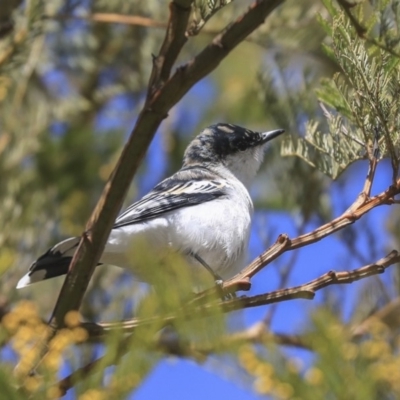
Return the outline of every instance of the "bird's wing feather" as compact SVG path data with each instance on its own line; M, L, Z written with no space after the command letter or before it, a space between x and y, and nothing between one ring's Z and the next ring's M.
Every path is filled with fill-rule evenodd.
M145 221L159 216L163 214L176 209L195 205L216 199L227 194L228 186L219 176L205 169L191 168L187 168L176 173L159 184L147 195L127 208L117 219L113 227L113 229L132 224Z

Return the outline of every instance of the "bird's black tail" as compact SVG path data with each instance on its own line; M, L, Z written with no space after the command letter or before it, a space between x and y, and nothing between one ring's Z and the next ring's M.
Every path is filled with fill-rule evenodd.
M36 282L66 274L68 272L68 268L80 239L79 237L73 237L59 243L37 259L30 267L28 273L21 278L17 285L17 289L22 288Z

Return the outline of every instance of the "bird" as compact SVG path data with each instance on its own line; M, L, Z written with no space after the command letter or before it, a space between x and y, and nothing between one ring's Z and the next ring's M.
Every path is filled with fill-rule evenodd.
M206 268L219 283L243 269L248 245L253 211L253 205L249 192L249 188L263 161L266 147L269 142L283 133L283 128L265 132L257 132L230 123L217 123L204 129L190 143L184 152L182 168L155 186L147 195L132 204L118 216L110 233L99 263L131 269L135 273L132 257L132 243L138 243L143 240L149 243L152 249L167 248L180 254L191 271ZM27 273L18 281L17 288L19 289L40 281L66 274L75 251L80 241L80 237L71 237L56 244L32 263Z

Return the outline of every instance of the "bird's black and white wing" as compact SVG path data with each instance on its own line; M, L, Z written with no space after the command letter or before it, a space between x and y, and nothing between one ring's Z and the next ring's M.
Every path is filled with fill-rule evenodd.
M199 168L189 167L178 172L163 181L159 184L147 195L127 208L117 219L113 227L113 229L144 221L158 217L166 213L179 208L192 206L217 199L227 194L228 187L226 181L205 168Z
M160 183L147 195L132 205L118 217L113 228L114 229L145 221L159 216L170 211L210 201L226 195L229 188L228 184L218 176L205 168L197 167L189 167L178 172ZM17 288L25 287L35 282L61 275L66 274L74 252L80 241L80 237L72 237L54 246L32 264L28 272L18 283Z

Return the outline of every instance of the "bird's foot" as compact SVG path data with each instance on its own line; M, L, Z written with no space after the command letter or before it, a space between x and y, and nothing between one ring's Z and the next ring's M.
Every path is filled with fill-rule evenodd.
M223 289L223 285L224 281L219 277L219 279L215 279L215 284L217 292L219 296L222 301L226 301L231 300L236 298L236 294L233 292L227 292L227 291Z

